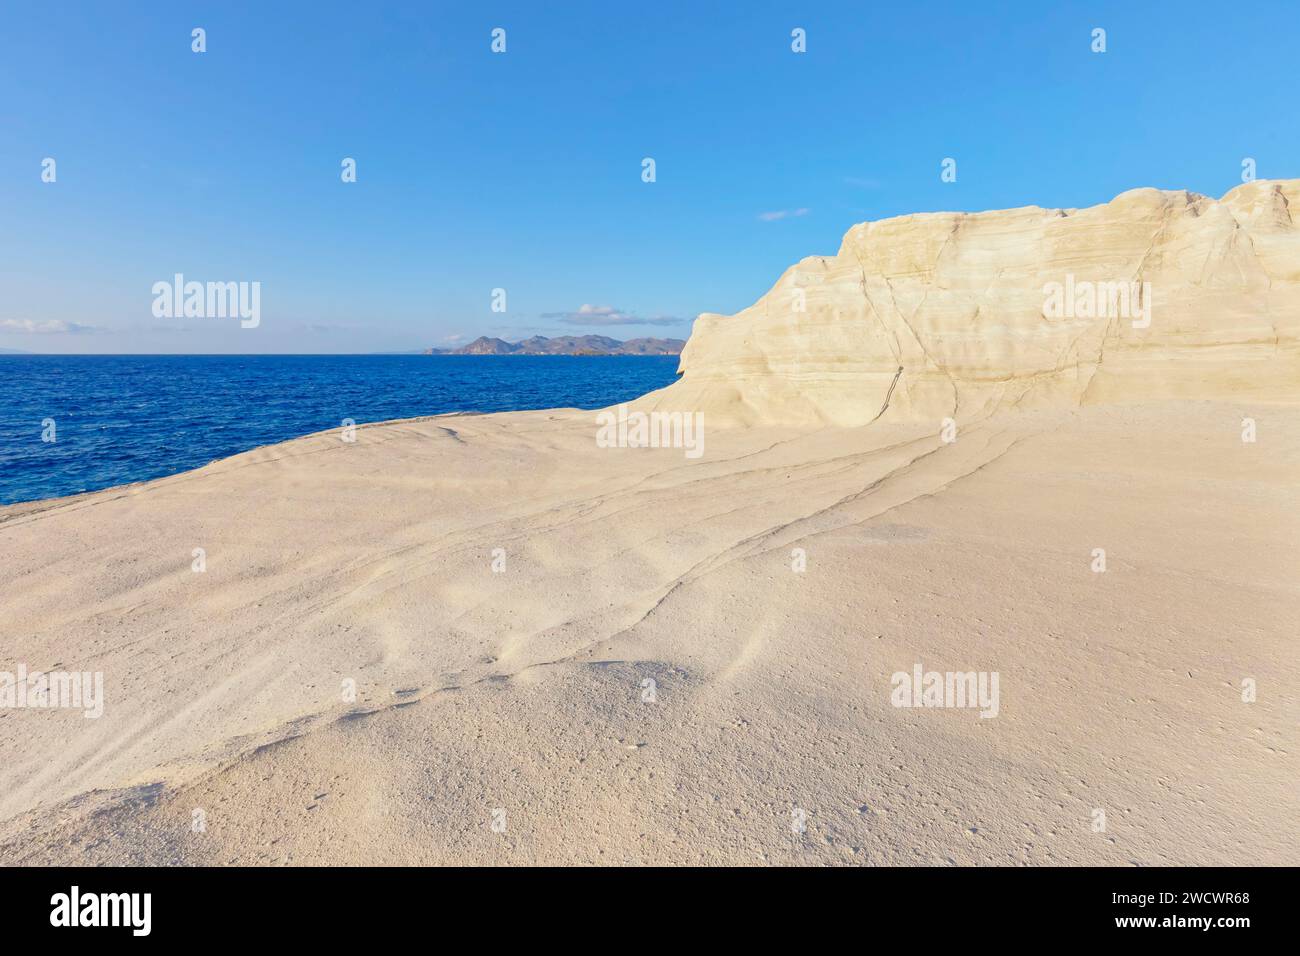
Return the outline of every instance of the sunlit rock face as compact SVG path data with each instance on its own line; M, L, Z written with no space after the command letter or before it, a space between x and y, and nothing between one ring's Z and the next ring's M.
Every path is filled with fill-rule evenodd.
M682 354L680 381L643 399L644 408L706 411L716 424L862 425L877 420L980 416L999 409L1189 398L1229 398L1287 402L1300 400L1300 180L1244 183L1218 200L1183 191L1131 190L1102 205L1084 209L1023 208L979 213L921 213L851 227L836 255L808 257L789 269L758 302L734 316L702 313Z

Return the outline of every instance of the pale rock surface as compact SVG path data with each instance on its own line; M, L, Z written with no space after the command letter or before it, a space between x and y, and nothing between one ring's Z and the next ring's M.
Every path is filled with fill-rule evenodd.
M107 699L99 720L72 710L0 709L0 863L453 863L1290 864L1300 858L1295 762L1300 692L1300 412L1296 395L1297 183L1241 186L1220 200L1139 189L1097 209L916 216L854 227L837 257L805 260L739 317L702 316L683 356L684 379L637 404L707 412L707 451L598 447L596 413L568 410L416 419L361 427L353 444L327 432L248 452L191 472L83 496L0 508L0 667L102 671ZM1044 320L1042 286L1071 272L1080 279L1143 278L1155 288L1152 326ZM892 674L924 669L999 673L999 713L893 707ZM792 317L786 299L796 283L808 290L808 312ZM939 416L962 418L955 442L942 441ZM191 570L193 548L207 549L206 572Z
M702 313L681 356L681 381L644 399L639 408L704 412L711 423L864 425L878 418L968 420L1007 407L1074 406L1171 398L1293 398L1300 394L1300 179L1244 183L1217 200L1189 192L1136 189L1087 210L1026 208L976 213L928 213L863 223L849 229L836 255L808 257L789 269L756 304L731 317ZM1134 328L1141 316L1052 317L1045 314L1047 284L1083 283L1151 283L1150 327Z

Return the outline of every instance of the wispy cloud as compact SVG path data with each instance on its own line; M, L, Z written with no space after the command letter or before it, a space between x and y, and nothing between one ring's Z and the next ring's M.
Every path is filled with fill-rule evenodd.
M637 325L660 326L671 326L685 324L686 320L678 317L664 316L644 317L618 309L613 306L584 304L578 310L569 312L543 313L541 318L557 320L571 325L606 326Z
M84 334L99 331L99 329L93 326L63 320L1 319L0 324L0 331L13 332L28 334Z
M810 213L810 209L801 207L793 210L779 210L760 213L757 218L761 221L767 222L776 221L788 218L803 217Z

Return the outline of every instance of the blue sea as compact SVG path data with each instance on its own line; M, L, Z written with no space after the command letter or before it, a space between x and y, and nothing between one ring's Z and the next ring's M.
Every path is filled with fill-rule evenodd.
M0 505L79 493L170 475L260 446L339 426L344 417L362 423L458 411L488 412L559 407L602 408L667 385L675 379L678 357L458 356L390 355L348 356L84 356L0 355ZM47 418L53 420L55 442L42 441Z

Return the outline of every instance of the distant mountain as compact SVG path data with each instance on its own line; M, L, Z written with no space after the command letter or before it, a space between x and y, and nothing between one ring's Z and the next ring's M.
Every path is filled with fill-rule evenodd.
M499 338L482 336L465 346L454 349L425 349L425 355L675 355L680 353L686 342L676 339L639 338L622 341L599 335L554 337L536 336L512 344Z

